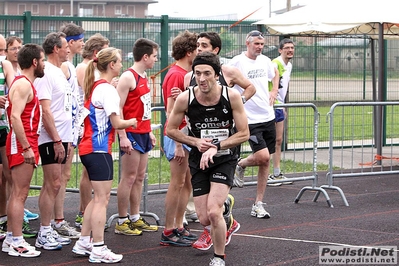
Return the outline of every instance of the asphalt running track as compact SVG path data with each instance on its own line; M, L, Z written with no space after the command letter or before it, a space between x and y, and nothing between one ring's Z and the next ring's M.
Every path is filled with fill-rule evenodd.
M300 266L319 265L319 245L384 246L399 246L399 180L397 175L381 175L383 176L361 177L338 179L335 183L344 191L350 206L346 208L337 192L327 191L335 208L329 208L322 194L317 202L313 202L314 192L306 191L297 205L293 202L301 187L310 185L310 181L297 182L293 184L267 188L265 200L268 204L266 208L271 214L271 219L258 219L250 216L251 206L254 200L256 186L248 186L241 189L234 188L231 193L235 196L234 216L241 225L240 230L235 234L226 250L226 265L291 265ZM117 235L113 232L115 221L105 235L105 243L114 251L124 255L121 265L208 265L214 250L202 251L189 247L166 247L159 244L162 228L157 233L145 233L141 236L127 236ZM59 251L42 251L41 256L36 258L15 258L1 252L0 265L89 265L88 258L75 256L72 252L72 244ZM156 214L159 218L162 227L164 217L164 194L149 196L148 211ZM79 205L79 195L74 193L66 193L65 216L72 223ZM111 196L108 212L108 218L117 211L116 196ZM26 206L32 211L38 212L37 197L28 198ZM201 226L195 223L189 223L192 231L200 234ZM32 221L31 226L36 229L39 227L39 221ZM144 217L152 224L156 221L151 217ZM32 245L35 239L27 239Z

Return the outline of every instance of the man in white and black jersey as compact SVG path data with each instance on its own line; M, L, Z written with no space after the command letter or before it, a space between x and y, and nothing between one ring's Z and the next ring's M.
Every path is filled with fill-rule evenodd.
M193 194L195 206L200 222L204 226L211 225L211 233L214 250L214 256L211 261L210 265L225 265L226 224L223 217L223 205L233 183L234 173L238 156L236 146L248 140L249 132L247 120L240 93L218 83L218 79L221 67L218 56L209 52L203 52L195 58L192 65L197 85L187 90L177 97L175 105L169 118L169 122L166 129L167 135L174 140L192 147L189 157L189 164L192 177ZM179 126L185 115L189 121L189 133L187 136L179 130Z
M268 57L262 54L265 43L264 37L261 32L255 30L248 33L246 37L246 42L247 50L236 56L229 62L229 65L237 67L254 85L256 89L256 93L245 105L245 109L247 116L251 135L249 139L249 143L253 153L247 157L239 161L236 170L236 177L243 179L245 168L249 166L258 166L256 198L251 210L251 216L259 218L270 218L270 214L263 207L263 200L268 179L271 154L275 152L276 138L275 116L273 106L277 96L279 80L279 73ZM244 89L235 84L234 88L241 92ZM272 81L272 89L269 93L268 83Z
M230 87L232 87L236 84L245 89L241 95L243 103L250 99L255 93L256 89L248 79L244 77L242 73L237 68L226 65L222 65L218 74L218 80L219 84ZM203 52L210 52L218 56L222 47L222 42L218 33L214 32L203 32L198 35L197 44L197 53L200 54ZM226 245L228 245L231 239L232 234L238 231L241 225L232 217L232 210L234 203L234 198L230 193L225 202L224 216L227 228L226 237ZM197 241L193 243L192 247L202 250L208 250L212 245L212 240L209 232L211 227L206 227ZM185 75L185 87L198 85L197 84L193 71L190 72ZM233 185L239 187L243 187L243 179L234 179Z

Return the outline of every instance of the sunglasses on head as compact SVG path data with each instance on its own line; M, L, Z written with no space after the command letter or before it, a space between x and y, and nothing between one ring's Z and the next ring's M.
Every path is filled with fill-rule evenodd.
M248 37L257 37L264 38L264 36L262 32L255 30L253 32L252 30L249 34L248 32Z

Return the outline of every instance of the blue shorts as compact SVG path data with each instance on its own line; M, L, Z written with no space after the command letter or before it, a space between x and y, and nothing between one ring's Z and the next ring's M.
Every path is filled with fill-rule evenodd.
M170 161L174 158L175 154L175 147L176 149L175 141L170 138L166 136L164 136L164 152L166 157L168 161ZM191 148L185 144L183 144L183 148L188 151L191 151Z
M152 142L150 137L150 133L140 134L130 132L126 132L127 137L130 141L134 150L136 150L141 153L143 154L148 152L152 150L153 146L152 147ZM120 154L124 156L124 152L120 150Z
M284 109L275 109L275 119L276 123L284 121L285 119Z
M107 153L92 153L80 156L81 162L85 167L88 172L89 180L94 181L108 181L113 180L113 160L111 154Z

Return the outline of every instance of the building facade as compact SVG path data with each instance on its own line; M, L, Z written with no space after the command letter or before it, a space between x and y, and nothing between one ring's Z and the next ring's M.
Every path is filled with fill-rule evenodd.
M79 0L48 0L50 1L36 0L14 1L0 0L0 14L7 15L20 15L29 10L33 16L65 16L88 17L124 17L145 18L147 15L148 5L159 1L154 0L86 0L81 1Z

